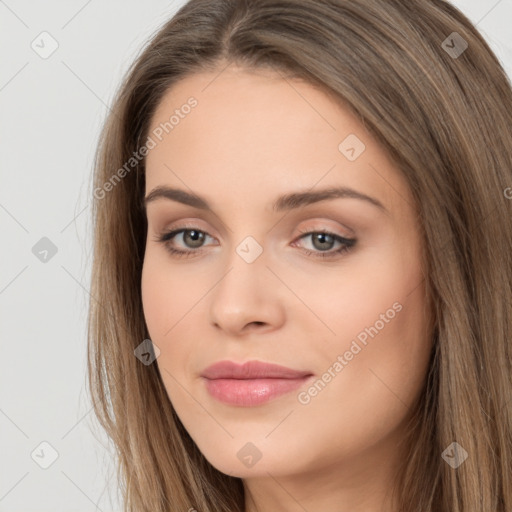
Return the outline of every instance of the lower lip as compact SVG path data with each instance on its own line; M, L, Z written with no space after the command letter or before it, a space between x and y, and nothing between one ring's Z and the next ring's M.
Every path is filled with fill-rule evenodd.
M232 405L249 407L259 405L267 402L277 397L290 392L302 386L311 376L307 376L302 378L292 379L267 378L257 379L205 379L206 387L211 396L222 402Z

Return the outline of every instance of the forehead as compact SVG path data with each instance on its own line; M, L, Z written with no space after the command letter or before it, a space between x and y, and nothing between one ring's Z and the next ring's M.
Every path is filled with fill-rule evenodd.
M343 185L371 195L376 195L392 209L400 196L412 202L406 184L385 152L377 143L357 117L340 102L309 83L283 77L276 73L255 71L230 67L219 71L193 74L179 81L166 93L155 112L150 125L150 134L157 132L161 140L154 137L156 145L148 154L146 161L146 191L164 184L188 188L215 201L215 196L222 196L243 204L256 198L260 201L297 189ZM346 151L355 148L355 159Z
M164 138L178 140L182 134L188 138L194 135L205 146L209 140L221 141L229 147L236 147L248 153L261 153L266 148L280 147L283 143L296 141L300 138L317 142L320 137L327 137L327 144L336 132L353 129L364 130L358 119L315 86L296 79L285 78L274 72L249 70L233 67L229 67L219 72L204 72L191 75L181 80L168 90L156 110L151 123L152 130L167 122L175 111L186 110L189 114L182 114L179 120L175 119L171 130L164 134ZM191 97L197 104L192 110L186 106Z

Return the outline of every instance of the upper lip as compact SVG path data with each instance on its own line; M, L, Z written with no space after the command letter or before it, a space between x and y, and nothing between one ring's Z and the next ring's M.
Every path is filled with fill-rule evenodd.
M201 376L210 379L247 379L270 378L293 379L301 378L306 376L313 375L307 371L296 370L279 365L257 361L248 361L241 365L234 362L225 360L216 363L206 368L201 374Z

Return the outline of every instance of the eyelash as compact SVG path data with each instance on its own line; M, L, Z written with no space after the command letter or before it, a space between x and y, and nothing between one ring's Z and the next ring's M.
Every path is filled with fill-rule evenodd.
M330 236L343 245L340 248L334 251L312 251L308 249L302 249L308 256L312 256L316 258L325 259L334 257L350 251L358 240L342 237L326 230L316 230L314 231L300 231L301 235L299 239L304 238L308 235L310 235L322 233ZM210 236L206 232L193 227L187 226L167 232L166 231L152 240L163 243L168 251L177 258L190 257L195 254L203 252L202 249L180 250L172 247L170 243L175 236L186 231L196 231Z

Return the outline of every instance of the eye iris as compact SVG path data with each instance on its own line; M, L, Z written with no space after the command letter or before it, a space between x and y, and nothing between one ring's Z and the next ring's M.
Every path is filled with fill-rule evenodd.
M204 240L204 233L201 232L196 230L186 230L183 236L186 243L186 244L191 246L195 248L196 247L200 247L200 246ZM188 238L192 239L192 243L189 243L189 241L185 239Z
M324 249L330 249L332 244L334 240L333 236L330 235L325 233L318 233L313 235L313 244L316 248L321 250ZM320 247L316 247L316 242L319 241L322 245L322 243L326 243L326 239L328 239L327 244L330 247L327 247L320 245Z

